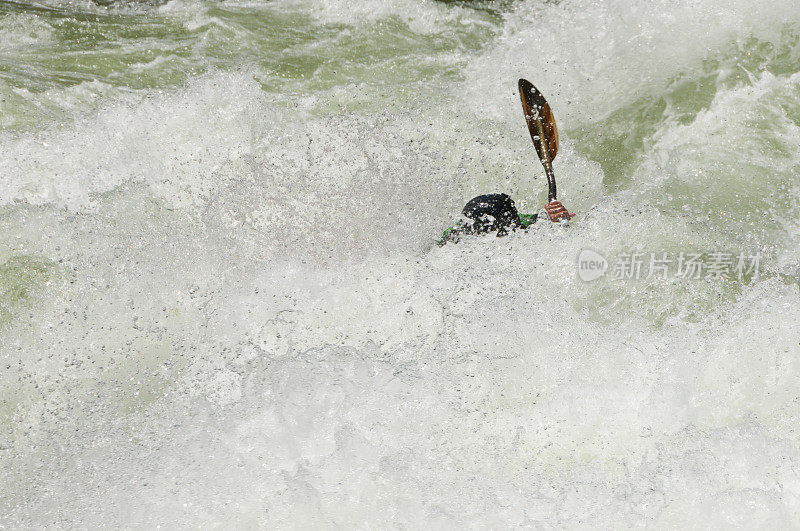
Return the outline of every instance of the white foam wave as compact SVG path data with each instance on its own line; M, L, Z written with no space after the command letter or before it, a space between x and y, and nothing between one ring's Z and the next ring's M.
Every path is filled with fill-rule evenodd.
M688 169L733 155L730 142L749 145L733 163L776 161L779 172L766 188L793 185L798 151L793 116L797 76L760 76L753 85L720 92L710 107L689 124L664 123L635 173L632 189L610 195L603 187L601 169L576 153L574 141L564 135L557 162L563 200L580 215L569 228L544 222L504 238L472 238L438 249L431 244L468 196L509 191L528 209L541 205L543 182L531 179L535 159L511 88L508 121L493 121L423 88L414 103L366 113L331 110L331 94L318 90L280 95L265 93L249 72L206 75L180 90L127 97L65 126L28 134L3 134L0 155L0 318L0 526L279 527L617 527L777 527L795 523L800 510L797 445L800 315L787 225L778 243L678 214L662 201L664 183L681 181ZM688 4L663 2L658 15L643 3L621 12L618 4L520 6L495 50L472 65L468 87L494 87L514 69L502 60L542 43L525 65L536 65L560 43L594 73L597 84L580 81L581 66L548 71L571 92L582 89L568 124L617 105L607 88L621 86L620 98L657 86L683 61L691 67L705 55L693 49L780 27L785 21L743 22L736 2L720 6L720 28L702 32L708 22L686 19ZM579 281L575 259L584 247L612 254L639 249L730 250L747 243L776 248L784 263L748 284L702 280ZM724 200L726 187L755 182L726 169L710 187L710 202ZM332 4L311 15L348 22L367 7ZM765 119L775 126L762 132L778 149L750 143L743 126ZM595 50L574 29L604 30ZM342 90L380 102L384 96L354 84ZM438 13L461 9L422 3L416 8ZM672 44L669 36L698 34L691 44ZM556 93L553 106L560 117L566 92ZM616 18L626 21L619 33L610 31ZM649 61L663 63L663 72L645 68Z
M153 95L143 98L131 96L138 104L122 103L108 107L95 116L72 125L26 136L5 135L2 157L3 177L0 193L3 202L24 201L33 204L53 203L76 209L90 204L92 195L108 191L125 182L145 181L165 196L172 197L176 205L190 204L216 185L216 174L223 165L237 160L249 148L256 117L247 115L248 106L263 97L256 83L243 81L247 76L232 75L194 85L194 89L185 93L170 105L163 105L165 96ZM210 130L216 135L213 142L200 142ZM229 94L223 102L217 99L219 94Z
M369 1L365 0L352 1L338 0L326 0L322 2L309 2L305 0L283 0L281 4L302 9L320 22L358 25L363 24L380 24L382 20L392 18L400 19L414 32L425 34L446 31L454 22L465 25L476 24L485 24L484 20L470 9L455 5L450 5L432 0Z
M520 3L508 17L503 34L492 49L473 62L468 72L471 103L492 115L510 120L518 114L517 103L507 98L486 98L487 94L511 94L515 89L514 82L520 77L528 78L545 94L567 127L598 121L612 111L642 96L662 91L678 75L699 70L704 61L731 46L740 45L752 38L775 43L782 42L781 31L788 26L797 33L800 22L795 4L790 0L730 0L705 4L687 0L666 0L658 2L642 1Z
M0 50L15 50L33 45L38 46L52 44L54 41L54 30L52 26L45 21L34 15L24 14L10 14L0 17Z
M50 394L43 408L18 421L40 439L57 437L61 447L45 446L33 458L46 465L24 481L47 484L49 499L12 515L10 523L182 525L200 521L206 524L344 526L366 523L399 526L431 521L444 525L578 525L587 518L599 524L678 526L694 523L764 525L786 521L797 513L800 484L794 479L797 372L797 287L765 280L737 301L713 311L700 325L678 322L657 332L636 326L605 328L590 322L572 297L579 281L564 271L573 258L563 246L589 234L565 237L561 227L542 225L536 234L470 241L422 256L404 254L329 267L275 261L224 273L225 255L206 253L206 264L172 276L155 301L141 293L127 311L93 309L83 331L120 363L131 354L144 357L119 375L133 374L137 384L111 381L105 392L118 399L125 389L146 389L170 367L182 367L165 400L122 417L113 416L110 404L73 390ZM139 291L143 273L157 283L164 275L148 266L169 252L174 266L184 263L190 238L137 248L143 267L139 273L103 271L118 283L129 277ZM63 404L79 400L104 413L101 427L59 417ZM141 331L118 339L119 352L109 348L102 326L127 315ZM79 372L94 371L101 360L88 350ZM775 347L757 363L751 357L766 344ZM18 460L11 476L21 481L27 466ZM167 235L146 217L156 242ZM64 430L93 436L67 438ZM196 289L171 291L197 281ZM36 339L47 353L49 339ZM82 456L77 464L61 456Z

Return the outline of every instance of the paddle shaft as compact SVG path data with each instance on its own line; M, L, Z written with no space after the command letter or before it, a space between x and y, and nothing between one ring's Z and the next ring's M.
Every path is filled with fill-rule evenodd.
M545 170L548 183L548 203L557 199L557 190L552 163L548 150L543 141L546 137L544 126L542 120L536 120L536 123L542 148L540 151L540 159Z

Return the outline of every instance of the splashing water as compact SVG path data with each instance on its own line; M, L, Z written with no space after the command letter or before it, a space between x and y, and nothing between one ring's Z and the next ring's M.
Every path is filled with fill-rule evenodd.
M800 458L795 427L800 421L800 208L800 14L792 1L477 2L304 0L212 2L173 0L166 3L0 2L0 527L500 527L792 527L800 520ZM537 211L545 201L545 181L520 112L517 78L526 76L549 98L560 128L561 145L555 167L561 198L578 216L568 228L547 223L501 238L472 238L440 248L432 245L468 198L482 193L509 192L523 211ZM578 256L586 248L609 262L606 274L592 283L580 280ZM677 259L697 252L706 257L696 278L678 275ZM710 274L713 252L731 259L723 279ZM669 275L653 274L653 256L669 257ZM751 259L745 275L736 272L736 255ZM623 269L623 257L640 259L639 269Z

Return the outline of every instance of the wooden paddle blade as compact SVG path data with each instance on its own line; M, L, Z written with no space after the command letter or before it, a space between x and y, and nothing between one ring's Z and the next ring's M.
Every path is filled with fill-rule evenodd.
M540 159L544 160L546 153L550 162L554 159L558 150L558 134L552 110L542 94L528 81L524 79L519 79L519 88L524 114L532 139Z

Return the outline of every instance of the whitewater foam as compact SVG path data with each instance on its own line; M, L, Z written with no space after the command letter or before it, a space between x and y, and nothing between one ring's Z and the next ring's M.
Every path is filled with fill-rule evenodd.
M0 133L0 527L791 527L800 517L797 436L800 350L796 236L797 74L780 72L793 54L765 52L752 76L703 77L724 70L737 58L724 55L750 37L791 49L788 3L685 4L518 3L489 49L481 51L482 29L472 36L477 44L453 46L443 35L462 26L460 16L493 22L464 5L296 3L271 8L344 48L327 64L317 44L291 40L292 55L270 56L268 64L191 75L185 86L121 87L102 94L96 108L76 99L74 119L28 132ZM544 181L520 113L516 78L528 75L550 98L561 128L561 147L555 163L561 198L579 216L568 227L542 222L504 238L465 238L458 246L432 244L474 194L507 191L526 212L544 203ZM613 271L589 284L577 276L576 259L583 248L612 259L626 252L743 251L763 254L760 275L724 279L614 278ZM587 122L599 123L641 101L664 111L646 122L635 156L614 177L579 132ZM402 64L362 48L380 22L398 32L406 49ZM235 28L240 14L209 7L193 19L192 3L171 2L160 9L187 24L213 16ZM296 78L275 67L274 56L298 61ZM769 197L775 222L754 224ZM672 79L694 68L694 92ZM620 129L639 127L640 115L619 119ZM151 61L130 61L137 73Z

